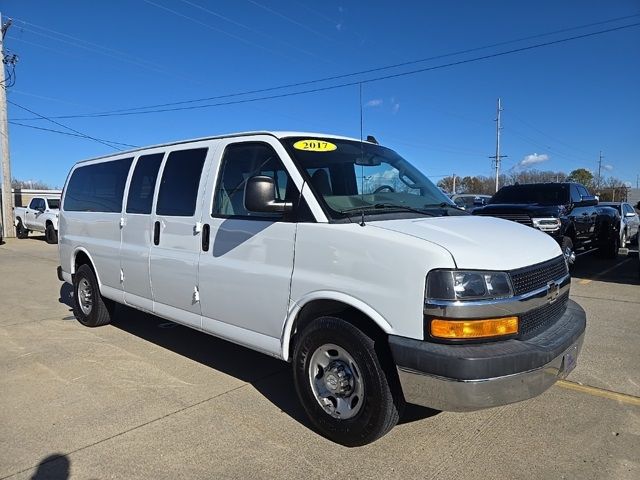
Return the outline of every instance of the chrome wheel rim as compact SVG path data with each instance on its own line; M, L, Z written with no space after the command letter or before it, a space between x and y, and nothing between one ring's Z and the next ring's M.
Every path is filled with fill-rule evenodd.
M359 367L353 358L345 349L334 344L324 344L315 350L311 357L308 370L310 386L316 400L326 413L337 419L348 419L354 417L360 410L364 402L364 386Z
M576 258L575 253L569 246L565 247L564 254L567 264L570 265L574 263Z
M80 307L82 311L85 315L89 315L91 313L93 302L93 290L91 285L86 278L82 278L79 282L77 291L78 297L78 302Z

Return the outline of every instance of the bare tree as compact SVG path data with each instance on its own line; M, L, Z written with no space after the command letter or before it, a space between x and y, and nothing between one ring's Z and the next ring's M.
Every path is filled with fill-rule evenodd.
M22 180L14 178L12 180L12 188L17 190L18 189L25 189L48 190L53 188L50 185L42 181L38 180L33 181L31 180Z

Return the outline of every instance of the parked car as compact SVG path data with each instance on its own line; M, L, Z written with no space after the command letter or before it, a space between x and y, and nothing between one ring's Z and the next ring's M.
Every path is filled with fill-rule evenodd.
M27 238L29 233L35 231L44 233L47 243L54 244L58 242L58 226L60 199L51 197L33 197L27 207L16 207L14 210L15 219L16 235L19 239Z
M628 244L638 243L638 235L640 224L640 220L638 215L634 209L629 203L623 202L600 202L599 205L615 208L618 213L619 213L621 222L620 227L620 245L624 248Z
M549 234L558 242L569 264L574 263L576 252L599 248L604 255L612 258L617 255L620 244L619 230L620 226L619 216L613 208L599 206L597 198L589 193L583 185L576 183L542 183L540 184L519 184L502 187L490 200L488 205L474 210L473 215L490 216L511 220L532 227Z
M451 196L451 198L457 206L469 212L471 212L476 208L486 205L491 197L490 195L461 194L456 194Z
M59 278L73 285L74 316L85 326L95 327L109 323L119 302L291 362L297 395L312 424L323 435L346 446L364 445L382 436L397 423L405 401L443 410L468 411L520 401L540 394L574 368L585 330L585 312L569 298L570 277L560 248L550 237L530 228L497 219L474 217L456 207L424 174L388 147L343 137L314 134L260 132L176 142L81 162L73 166L65 186L60 214Z

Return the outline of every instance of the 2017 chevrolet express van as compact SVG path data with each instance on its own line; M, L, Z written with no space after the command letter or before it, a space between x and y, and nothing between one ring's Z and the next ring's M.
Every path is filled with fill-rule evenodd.
M524 400L540 394L574 367L585 329L585 312L569 298L570 277L559 245L546 234L506 220L469 215L459 209L415 167L393 151L378 144L329 135L258 132L172 143L81 162L73 166L64 189L59 227L60 279L73 284L75 316L82 324L93 327L109 323L115 303L128 305L293 363L293 376L299 398L316 429L332 440L351 446L366 444L382 436L396 424L405 401L443 410L468 411Z

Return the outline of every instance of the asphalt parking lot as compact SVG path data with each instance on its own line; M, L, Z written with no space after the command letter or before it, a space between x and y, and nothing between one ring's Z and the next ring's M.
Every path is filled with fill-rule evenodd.
M567 379L539 397L526 402L473 413L442 413L411 407L400 425L376 443L351 450L332 443L312 432L296 399L288 364L158 318L119 306L113 325L89 330L76 322L69 308L71 288L56 280L57 248L36 236L25 240L9 239L0 249L0 479L45 478L155 478L344 478L499 479L510 478L640 479L640 286L636 254L620 254L614 262L590 254L581 258L573 273L572 298L584 307L588 316L587 337L576 368Z

